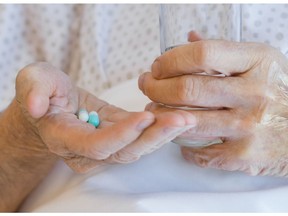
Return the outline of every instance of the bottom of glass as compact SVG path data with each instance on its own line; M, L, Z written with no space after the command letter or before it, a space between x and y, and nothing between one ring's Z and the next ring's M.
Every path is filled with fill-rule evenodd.
M200 147L205 147L216 144L221 144L224 142L219 138L220 139L210 140L194 140L185 138L177 137L173 140L171 141L174 143L183 146L199 148Z

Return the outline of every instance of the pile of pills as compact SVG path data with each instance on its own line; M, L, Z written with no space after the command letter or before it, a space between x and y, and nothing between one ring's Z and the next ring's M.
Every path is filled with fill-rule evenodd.
M83 121L86 122L87 122L93 125L97 128L99 126L100 122L99 116L97 112L96 111L92 111L88 113L89 112L85 109L80 109L78 113L78 119Z

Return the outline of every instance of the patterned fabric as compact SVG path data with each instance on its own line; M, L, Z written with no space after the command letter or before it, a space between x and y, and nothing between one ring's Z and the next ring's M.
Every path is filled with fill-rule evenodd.
M28 64L37 61L46 61L58 67L71 76L78 85L97 95L103 91L119 83L136 77L149 69L152 62L160 54L159 23L159 4L97 4L72 5L64 4L14 5L1 4L0 9L0 73L2 78L0 82L0 110L8 105L14 96L15 92L14 88L15 78L19 70ZM227 32L230 27L235 24L234 19L238 15L240 37L241 41L263 42L278 48L285 54L288 49L288 43L285 38L288 33L288 5L277 4L273 5L266 4L236 5L221 4L209 5L189 4L191 5L175 5L180 11L184 8L191 10L191 15L183 14L183 22L189 19L193 24L197 23L197 29L204 38L211 38L234 39ZM188 17L193 16L192 22Z

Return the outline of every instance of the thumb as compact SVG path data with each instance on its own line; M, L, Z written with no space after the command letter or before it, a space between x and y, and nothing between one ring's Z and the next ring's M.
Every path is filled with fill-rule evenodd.
M24 101L24 106L31 116L36 119L41 117L44 116L47 111L49 107L49 100L50 92L49 92L41 87L39 89L39 85L34 85Z
M39 118L43 116L47 111L49 107L49 102L50 98L55 90L55 86L54 79L50 77L47 72L47 68L53 68L47 63L36 63L27 66L21 70L18 74L16 78L16 98L23 108L28 111L29 114L34 118Z
M196 32L194 31L190 31L188 34L188 40L189 42L193 42L202 40L201 36Z

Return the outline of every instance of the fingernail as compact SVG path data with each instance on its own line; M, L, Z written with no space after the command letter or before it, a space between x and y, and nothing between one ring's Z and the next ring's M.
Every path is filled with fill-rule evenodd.
M141 75L138 80L138 86L141 91L145 94L144 89L144 85L145 73Z
M148 127L149 126L154 122L154 119L146 119L142 121L137 125L137 129L141 131Z
M160 63L158 57L153 63L151 67L152 73L153 76L157 78L160 78L161 74L160 67Z

